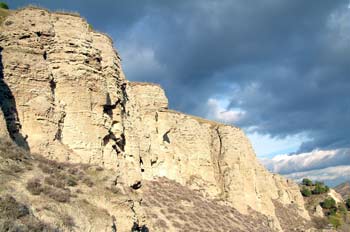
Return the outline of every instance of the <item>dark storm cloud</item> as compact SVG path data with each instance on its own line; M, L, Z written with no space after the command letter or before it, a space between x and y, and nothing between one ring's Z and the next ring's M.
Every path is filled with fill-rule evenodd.
M246 112L237 123L240 127L253 128L260 133L282 138L288 135L304 133L311 138L300 147L300 151L308 151L316 148L327 149L350 147L350 11L346 8L349 2L345 0L334 1L304 0L224 1L150 1L104 1L68 0L48 1L30 1L51 9L66 9L80 12L97 29L112 35L121 54L128 79L158 82L166 89L172 107L185 112L205 116L208 111L207 99L217 96L231 100L228 110L236 107ZM26 5L29 1L19 0L13 5Z

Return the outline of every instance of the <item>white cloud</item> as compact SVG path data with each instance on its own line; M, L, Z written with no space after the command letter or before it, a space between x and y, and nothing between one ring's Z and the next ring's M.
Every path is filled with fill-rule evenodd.
M271 159L261 159L261 161L270 171L279 173L284 174L289 174L297 172L309 171L314 170L321 169L334 166L345 165L350 165L350 149L337 149L335 150L315 150L311 152L293 155L280 155L276 156Z
M286 175L284 176L291 179L293 179L298 182L301 182L303 178L308 178L314 181L316 180L325 182L327 185L334 186L344 182L350 180L350 165L344 165L340 166L330 167L327 168L308 171L302 172L298 172Z
M209 98L207 102L208 108L208 113L207 117L211 119L225 123L234 123L240 120L245 114L245 112L239 108L230 110L226 110L227 106L229 102L225 100L221 100L213 98Z

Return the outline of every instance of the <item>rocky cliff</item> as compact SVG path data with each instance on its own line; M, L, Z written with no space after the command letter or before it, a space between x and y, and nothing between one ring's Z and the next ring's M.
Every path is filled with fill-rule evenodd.
M163 177L200 194L208 200L219 200L243 215L253 215L252 211L263 216L266 231L287 231L285 224L277 212L281 210L292 211L304 222L309 220L302 197L296 184L278 175L269 173L258 162L250 143L241 129L173 111L168 109L168 101L163 90L155 84L128 82L125 78L121 66L121 61L109 37L91 30L87 22L76 14L60 13L52 13L42 9L31 7L14 11L2 22L0 38L1 55L0 102L2 111L0 115L0 136L9 137L23 148L61 162L78 163L97 165L113 170L117 183L130 188L141 196L138 202L138 223L152 223L142 206L142 194L150 189L149 185ZM120 226L118 231L131 231Z

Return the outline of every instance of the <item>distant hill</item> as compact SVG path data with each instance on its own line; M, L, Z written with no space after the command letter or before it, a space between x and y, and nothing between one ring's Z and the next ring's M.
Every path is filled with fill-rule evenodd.
M346 182L345 182L339 185L334 188L338 193L342 195L343 199L347 199L350 198L350 181Z

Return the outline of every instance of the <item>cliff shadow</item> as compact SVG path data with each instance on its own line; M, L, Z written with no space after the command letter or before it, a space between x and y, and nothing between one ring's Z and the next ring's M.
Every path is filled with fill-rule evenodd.
M3 113L5 120L8 132L12 140L19 146L29 151L29 147L25 137L21 134L20 129L21 131L21 126L18 115L18 111L17 111L15 98L11 90L5 81L4 78L2 55L3 48L0 46L0 107Z

